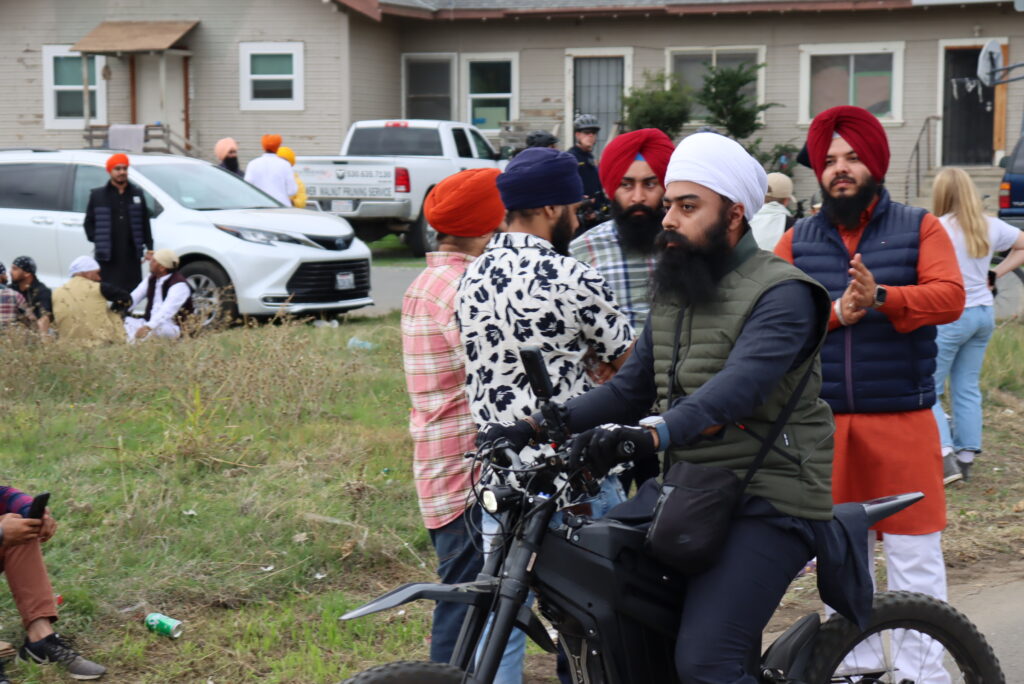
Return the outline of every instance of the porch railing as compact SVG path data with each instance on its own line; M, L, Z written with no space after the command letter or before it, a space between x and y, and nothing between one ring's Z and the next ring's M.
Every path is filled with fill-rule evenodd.
M932 124L941 120L939 115L929 115L925 119L920 129L908 162L905 180L905 201L910 203L920 195L920 189L923 163L925 173L932 168L934 161L932 138ZM924 147L924 157L922 160L922 142Z
M143 152L159 152L179 154L194 157L200 156L194 143L183 136L175 132L167 124L146 124ZM82 132L86 148L108 148L108 125L91 124Z

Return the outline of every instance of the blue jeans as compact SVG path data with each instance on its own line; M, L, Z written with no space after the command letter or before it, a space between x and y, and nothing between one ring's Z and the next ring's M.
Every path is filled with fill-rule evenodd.
M933 409L939 429L942 447L958 451L962 450L980 452L982 444L982 398L978 383L987 345L995 327L993 306L974 306L966 308L958 320L938 327L937 338L938 352L936 360L935 382L937 399ZM952 430L944 414L939 397L943 391L947 377L949 381Z
M451 584L474 581L482 569L483 562L482 545L480 534L481 524L481 510L478 505L472 505L464 514L441 528L428 530L439 560L438 575L443 583ZM450 661L468 606L451 602L438 601L435 606L431 634L430 659L434 662L446 663Z
M514 627L509 639L493 684L523 684L523 666L526 648L526 634ZM624 501L625 497L617 476L609 476L602 481L601 490L597 496L589 501L592 506L592 518L597 519L602 517L615 506ZM485 550L489 552L493 543L494 536L500 532L500 524L498 520L485 512L483 516L483 535L485 543ZM551 527L555 528L561 525L563 520L563 512L558 512L552 518ZM492 617L483 636L488 634ZM534 600L531 592L529 599L530 603Z

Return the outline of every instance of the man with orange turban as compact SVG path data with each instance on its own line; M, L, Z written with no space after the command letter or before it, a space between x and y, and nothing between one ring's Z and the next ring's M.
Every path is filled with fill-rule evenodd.
M284 206L292 206L291 198L297 193L298 189L291 166L288 162L276 154L282 143L281 135L268 134L263 136L261 140L264 154L248 163L244 176L245 180L280 202Z
M241 176L238 158L238 144L233 138L227 137L217 141L214 147L214 153L220 167L236 175Z
M860 107L844 106L825 110L814 119L808 132L807 153L822 189L823 203L820 213L798 222L779 242L775 251L825 286L834 302L828 333L821 354L823 380L821 395L834 411L836 424L832 498L837 503L865 500L898 493L922 491L926 499L874 526L869 543L880 533L886 553L889 590L915 591L946 599L946 578L940 538L947 521L939 434L931 408L935 401L936 326L956 320L964 309L965 295L954 247L938 219L927 211L894 202L883 185L889 162L889 147L884 129L875 116ZM909 638L895 658L896 666L912 666L903 676L939 684L950 681L942 669L942 652L919 638Z
M440 561L438 573L444 583L456 583L474 580L482 567L480 534L481 511L471 500L472 463L462 455L474 448L476 426L466 397L464 355L455 313L458 283L468 264L482 253L495 230L504 224L505 210L496 185L499 169L483 168L463 171L443 180L429 193L424 205L425 218L438 232L438 251L426 254L427 266L404 294L401 320L404 366L411 403L410 430L414 443L413 468L421 513ZM448 663L467 607L439 600L435 608L431 644L431 661Z
M105 166L111 180L106 184L91 190L83 225L88 240L94 243L94 257L99 262L102 281L128 292L132 291L142 280L141 261L152 254L153 246L149 212L143 191L128 180L129 157L125 154L117 153L108 158Z

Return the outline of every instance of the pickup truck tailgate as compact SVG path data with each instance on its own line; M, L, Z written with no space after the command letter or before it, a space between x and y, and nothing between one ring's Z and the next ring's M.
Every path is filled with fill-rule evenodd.
M298 160L294 169L305 184L308 197L334 200L383 199L391 199L394 195L394 166L385 164L355 164L326 161L308 161ZM334 211L342 211L351 210L351 204L345 202L328 209Z

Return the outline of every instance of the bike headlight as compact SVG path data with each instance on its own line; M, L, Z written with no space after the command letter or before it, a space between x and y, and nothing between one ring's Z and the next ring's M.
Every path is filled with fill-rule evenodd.
M216 228L237 238L250 242L259 244L272 245L275 243L304 244L308 245L314 244L291 235L277 232L247 228L216 225Z
M491 489L486 489L482 491L481 499L481 503L484 510L490 514L497 514L499 507L499 502L497 497Z

